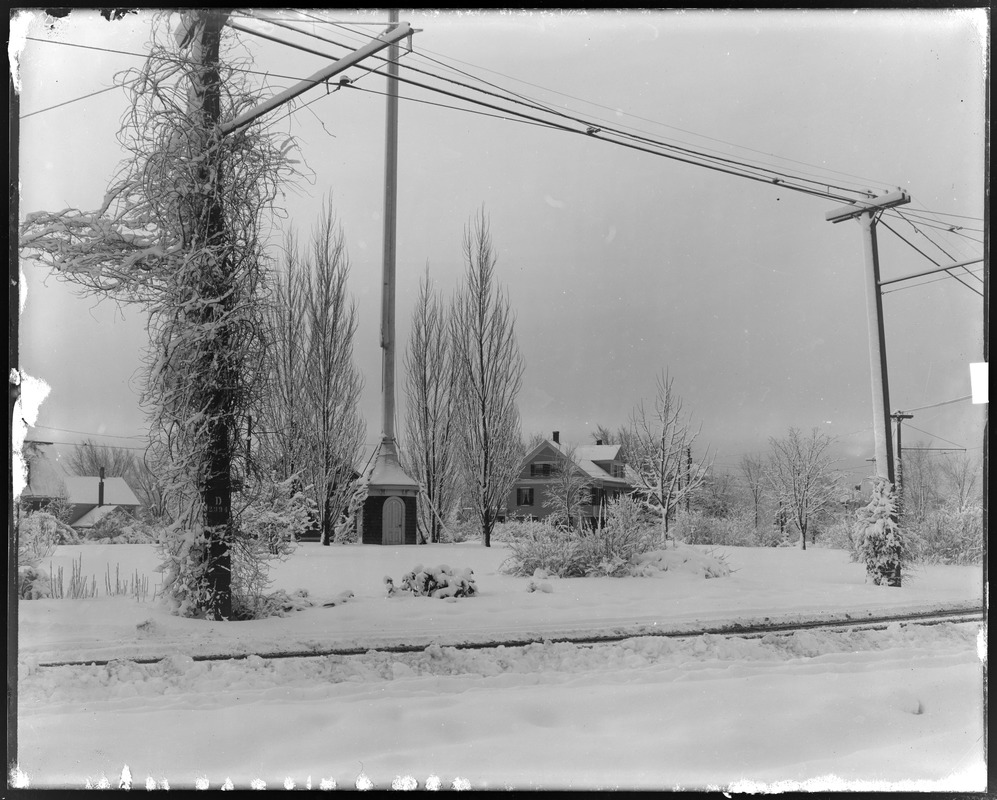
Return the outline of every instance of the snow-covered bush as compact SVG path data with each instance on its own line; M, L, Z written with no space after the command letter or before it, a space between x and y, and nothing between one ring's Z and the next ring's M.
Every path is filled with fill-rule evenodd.
M136 528L137 520L125 511L119 508L112 511L98 521L88 530L83 538L83 543L93 542L102 544L135 543L147 543L155 539L151 536L146 536L147 528Z
M676 572L699 575L707 579L725 577L732 572L723 555L713 551L707 551L684 544L647 552L636 557L631 567L631 575L649 577L661 572Z
M401 592L408 592L418 596L425 596L437 598L457 598L474 596L478 592L472 568L454 569L446 565L427 568L419 565L403 576L397 587L390 575L384 578L388 595L393 596Z
M25 517L18 526L18 565L36 565L38 561L51 555L59 544L78 544L79 538L74 530L47 511L36 511Z
M283 560L293 552L296 540L311 525L310 502L304 494L293 490L291 480L263 485L243 494L247 503L236 516L236 529L229 541L231 568L232 615L234 619L255 619L271 615L279 605L279 598L270 597L269 565L276 560ZM201 616L213 606L208 578L208 541L204 531L177 523L163 530L159 546L162 557L163 593L170 603L174 613L183 616Z
M51 580L49 574L43 569L35 565L21 563L18 567L18 597L23 600L44 599L52 596Z
M464 520L454 519L442 529L440 539L441 543L459 543L480 538L481 532L480 524L475 520ZM500 527L497 523L496 528Z
M675 538L690 544L737 546L754 546L758 541L750 519L739 517L722 517L710 516L697 510L679 515L675 525Z
M855 519L843 518L830 523L822 530L820 538L815 544L819 547L842 550L848 552L852 561L857 562L860 557L858 549L858 529Z
M637 557L653 547L658 527L654 522L650 524L642 506L627 496L620 496L609 501L604 508L601 526L583 531L579 539L578 555L586 575L626 576L632 574L631 568Z
M902 568L912 561L914 554L907 537L902 534L895 520L895 493L890 482L880 480L875 483L869 504L858 511L858 547L859 555L866 565L867 576L875 585L900 586Z
M934 564L967 565L983 563L983 538L982 511L980 507L957 508L953 506L947 506L932 511L921 521L912 525L906 531L911 539L911 547L916 548L918 561Z
M505 573L527 577L532 576L538 569L558 577L578 577L586 574L586 559L581 547L579 533L560 528L545 520L528 520L507 524L505 531L509 537L505 540L511 553L501 567Z

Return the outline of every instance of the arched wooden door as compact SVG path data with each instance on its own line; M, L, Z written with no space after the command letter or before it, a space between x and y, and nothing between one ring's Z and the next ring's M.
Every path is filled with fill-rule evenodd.
M382 545L404 545L404 503L399 497L390 497L384 502L382 513Z

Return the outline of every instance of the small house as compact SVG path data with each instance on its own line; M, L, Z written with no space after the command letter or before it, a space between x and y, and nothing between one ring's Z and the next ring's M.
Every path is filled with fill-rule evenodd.
M554 430L551 438L538 443L525 456L507 502L507 518L542 519L554 512L555 508L549 501L550 494L557 491L559 484L563 485L560 471L566 466L565 458L573 456L569 467L574 473L572 480L582 489L583 495L579 511L583 521L590 525L596 525L602 507L611 500L633 490L633 484L628 478L627 467L622 458L621 445L594 444L575 447L573 451L561 443L559 432Z

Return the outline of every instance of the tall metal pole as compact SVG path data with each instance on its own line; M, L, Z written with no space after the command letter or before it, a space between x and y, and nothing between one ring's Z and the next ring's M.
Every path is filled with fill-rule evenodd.
M382 436L385 443L394 441L395 384L395 298L397 191L398 88L397 76L398 45L392 42L388 52L388 68L386 129L383 260L382 315L381 329L383 400ZM391 9L389 19L392 26L398 24L398 9Z

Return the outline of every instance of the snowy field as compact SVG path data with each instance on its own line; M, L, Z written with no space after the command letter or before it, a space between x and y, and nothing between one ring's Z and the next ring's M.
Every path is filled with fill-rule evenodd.
M983 605L982 572L972 567L923 567L906 575L903 589L865 584L863 569L840 550L682 547L670 554L669 569L647 578L548 579L549 591L528 591L531 579L503 574L504 546L472 543L423 547L322 546L308 543L273 571L274 589L305 590L312 605L280 618L249 622L216 623L172 617L158 602L104 596L105 576L147 574L154 589L156 552L145 545L60 547L50 563L67 574L81 555L83 576L95 576L100 596L87 600L34 600L19 604L19 781L33 787L120 785L142 786L267 788L532 788L914 789L980 791L986 787L983 705L984 636L981 624L892 625L882 630L841 629L749 638L714 634L674 637L649 634L803 619L861 619L894 611ZM383 578L443 563L473 569L480 594L457 600L386 596ZM705 553L721 554L734 573L705 580L700 563ZM587 645L551 640L613 632L631 637L619 642ZM538 641L520 646L456 649L454 645L496 640ZM354 651L308 658L268 658L267 654ZM104 665L45 665L90 660L111 662ZM209 655L243 656L224 660L194 660ZM412 645L407 652L383 652L397 645Z

